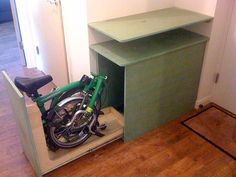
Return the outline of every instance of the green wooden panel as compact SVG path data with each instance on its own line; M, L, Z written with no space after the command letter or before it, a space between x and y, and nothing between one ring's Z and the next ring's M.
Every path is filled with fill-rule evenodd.
M137 40L125 43L120 43L116 41L110 41L98 44L92 45L91 48L101 55L102 55L111 61L120 66L127 66L139 62L152 58L163 55L170 52L174 52L174 51L204 42L208 40L208 38L192 32L181 29L177 29L179 30L175 30L157 35Z
M102 56L100 55L98 55L98 67L99 73L108 76L108 78L106 82L106 84L102 97L102 105L103 107L107 107L112 106L120 111L123 111L124 99L124 68L117 65L108 60Z
M198 23L211 20L212 17L194 12L187 10L176 8L168 8L166 9L158 10L150 12L134 15L113 19L105 21L99 22L90 23L89 26L94 29L120 42L126 42L137 39L164 32Z
M13 112L14 118L15 119L22 146L25 154L29 160L36 173L38 177L42 177L41 169L36 148L35 142L33 138L33 134L32 129L28 115L27 109L26 108L25 101L23 96L9 77L5 71L2 71L3 77L7 91L8 91L9 97Z
M133 139L183 114L193 109L196 100L204 52L205 46L205 42L194 46L182 49L178 51L161 56L125 67L125 103L124 112L125 118L124 137L125 141Z

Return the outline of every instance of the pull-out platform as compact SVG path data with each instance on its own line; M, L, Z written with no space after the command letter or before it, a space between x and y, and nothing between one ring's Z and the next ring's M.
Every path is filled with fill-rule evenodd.
M40 113L36 105L25 106L25 101L23 96L13 83L5 72L3 72L4 78L9 95L16 123L19 130L20 139L25 153L27 157L31 163L37 175L37 176L41 176L69 162L78 158L103 146L111 142L123 137L123 116L113 108L111 107L103 109L104 115L99 118L100 123L104 123L108 126L102 133L106 135L102 137L93 136L88 139L85 143L75 148L69 149L61 149L55 152L48 150L45 139Z

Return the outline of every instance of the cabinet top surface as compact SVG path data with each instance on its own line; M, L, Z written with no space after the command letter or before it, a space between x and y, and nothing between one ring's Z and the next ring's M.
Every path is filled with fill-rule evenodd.
M114 40L97 44L91 45L90 48L114 63L120 66L126 66L155 57L156 57L184 48L201 43L205 42L209 39L204 36L188 31L182 29L178 29L157 35L152 36L132 41L124 43L120 43Z
M164 32L168 31L182 27L187 26L194 24L211 20L213 17L194 12L187 10L176 8L168 8L166 9L158 10L140 14L123 17L99 22L94 22L89 24L90 27L120 42L126 42L137 39Z

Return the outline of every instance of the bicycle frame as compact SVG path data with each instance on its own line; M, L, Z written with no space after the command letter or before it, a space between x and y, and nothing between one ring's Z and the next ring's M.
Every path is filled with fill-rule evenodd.
M47 115L48 110L46 110L44 105L47 101L52 100L50 106L49 110L50 110L56 106L61 95L66 92L73 89L81 87L81 83L78 81L71 83L63 87L58 88L54 90L48 94L43 96L37 97L34 101L36 102L39 109L43 117L46 113ZM89 102L87 107L86 112L90 114L92 113L93 107L98 96L102 89L102 85L106 77L92 73L93 78L89 85L86 85L83 90L83 92L87 93L90 89L94 89L94 91L92 97Z
M79 81L76 82L74 82L67 85L63 87L59 88L56 89L49 93L49 94L42 96L36 98L35 101L36 102L39 109L42 115L44 115L46 111L45 107L44 105L47 101L52 100L50 105L50 109L54 107L55 107L58 102L59 98L63 93L76 88L81 86Z

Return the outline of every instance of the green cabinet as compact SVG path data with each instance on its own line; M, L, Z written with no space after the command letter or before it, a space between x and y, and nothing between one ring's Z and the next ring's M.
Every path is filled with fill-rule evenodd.
M92 45L91 48L98 53L98 62L99 72L107 75L109 79L105 93L106 106L113 106L119 110L124 110L124 118L125 122L124 131L124 137L125 141L130 140L139 136L146 132L151 130L193 109L196 100L203 59L205 47L207 41L206 37L187 31L181 29L125 43L120 43L116 41L111 41L103 43Z
M125 67L125 101L124 103L125 107L124 111L125 123L124 135L126 141L141 135L146 132L163 124L193 109L196 100L200 76L205 44L203 43L174 51L176 52L167 53L158 57L150 58L150 60L145 61Z
M193 109L196 101L205 48L208 38L204 36L182 29L177 28L199 22L205 21L212 18L207 16L180 9L172 8L138 15L120 18L108 21L93 23L89 25L96 30L115 39L107 42L92 45L89 47L97 53L98 69L100 73L108 76L107 88L103 100L105 100L105 106L112 106L124 113L124 140L128 141L138 137L151 130L158 127L179 116ZM138 26L144 21L143 26L136 30L131 31L135 25ZM113 27L114 23L117 28Z

